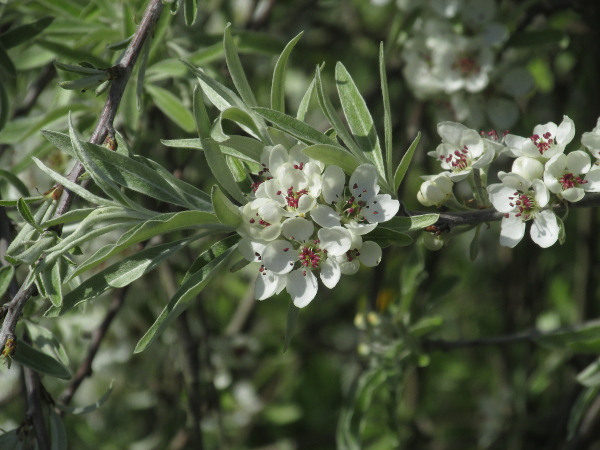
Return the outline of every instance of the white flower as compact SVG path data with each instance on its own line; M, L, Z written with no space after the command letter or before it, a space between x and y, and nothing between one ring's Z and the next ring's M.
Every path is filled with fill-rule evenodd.
M500 172L501 183L491 185L487 188L490 200L495 208L504 215L501 226L500 244L512 248L520 242L524 235L527 221L533 221L530 233L532 240L541 247L546 248L552 245L559 239L559 226L555 215L550 209L542 209L548 205L550 198L548 189L544 183L538 179L530 181L517 174Z
M389 220L397 214L400 205L398 200L393 200L389 194L379 194L378 177L376 168L370 164L365 164L356 168L350 178L348 189L348 196L345 195L345 177L341 168L331 164L324 172L322 179L322 190L323 198L328 205L320 204L310 211L311 218L320 226L327 228L343 225L354 233L363 235L371 231L381 222Z
M582 175L588 173L591 167L591 161L589 155L582 151L575 151L566 155L562 154L556 155L546 163L544 175L544 181L550 191L570 202L576 202L582 199L585 195L585 191L599 187L597 181L591 183L587 180L582 179Z
M422 177L425 181L421 186L417 196L418 201L425 206L430 206L434 205L439 207L447 200L453 197L453 181L449 178L448 173L444 172L437 175L429 176L424 176Z
M457 182L466 178L474 168L483 168L491 163L495 155L495 151L492 145L486 145L480 135L474 130L468 128L461 124L453 122L441 122L437 127L438 133L442 138L442 143L437 148L435 152L429 152L429 155L438 159L441 163L443 169L450 171L448 175L453 182Z
M286 277L266 269L262 262L262 255L266 247L267 243L248 239L242 239L238 245L238 249L245 259L252 262L261 262L258 275L255 284L255 298L258 300L263 300L279 293L285 288L286 282Z
M582 134L581 142L592 154L596 159L600 159L600 119L599 117L596 127L590 132L586 132Z
M525 138L513 135L507 135L505 140L509 149L508 153L513 157L525 156L536 159L540 159L544 162L558 154L564 153L565 147L573 140L575 133L575 129L573 121L568 116L563 116L563 120L559 126L552 122L542 125L537 125L534 129L533 135L528 138Z
M544 172L544 167L542 163L537 159L526 156L517 157L513 163L511 171L531 181L535 179L542 179Z
M260 240L269 241L277 238L281 231L281 221L282 215L279 209L274 207L270 204L257 205L260 207L253 207L253 204L249 203L239 208L242 216L242 222L236 230L242 237Z
M336 286L341 276L341 270L337 258L343 255L351 248L352 236L348 230L342 227L322 228L317 233L318 239L310 240L314 227L311 222L302 218L292 218L284 223L282 233L288 239L280 239L267 243L261 256L264 268L276 275L286 277L285 287L297 307L303 307L310 303L317 293L318 283L312 270L320 270L320 278L324 285L330 289Z
M345 275L352 275L359 271L360 263L368 267L373 267L378 265L381 260L382 255L382 251L380 246L374 242L370 241L363 242L362 237L359 235L352 234L352 240L350 248L345 254L336 257L337 260L340 266L341 273Z

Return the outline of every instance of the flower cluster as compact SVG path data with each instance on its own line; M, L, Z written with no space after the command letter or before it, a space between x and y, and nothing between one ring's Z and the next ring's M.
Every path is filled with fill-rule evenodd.
M500 242L503 246L514 247L524 236L527 222L532 222L530 236L535 243L544 248L551 246L560 238L562 222L555 214L553 206L565 202L579 202L587 192L600 192L600 166L591 162L590 154L580 149L565 154L566 147L575 137L575 128L572 120L565 115L561 124L549 123L535 127L531 136L527 137L505 134L502 138L495 132L479 134L458 123L445 122L438 125L438 130L443 142L430 155L438 159L446 171L434 176L426 176L417 197L422 204L440 206L454 199L453 186L455 182L468 178L479 207L492 206L503 215L501 227ZM498 172L500 182L486 186L488 166L500 154L514 158L510 172ZM592 132L584 133L582 142L596 159L600 159L600 118L598 125ZM476 169L477 178L473 175Z
M376 228L378 224L394 217L399 209L399 201L386 194L379 194L377 169L369 164L358 165L346 185L346 177L342 169L334 165L327 166L302 154L303 145L296 145L288 151L283 145L277 145L263 149L259 179L253 184L249 202L240 209L243 221L236 231L243 237L238 247L243 256L249 261L261 263L255 286L255 297L261 301L286 289L297 307L303 307L312 301L318 291L317 272L323 284L330 289L337 285L342 275L350 275L357 272L361 263L366 266L375 266L380 262L382 251L377 243L363 240L363 236Z

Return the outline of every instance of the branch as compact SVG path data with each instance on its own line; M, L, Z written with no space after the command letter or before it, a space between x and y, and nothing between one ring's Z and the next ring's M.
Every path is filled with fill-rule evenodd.
M144 43L152 31L160 16L163 7L162 0L150 0L139 25L129 45L125 51L119 63L113 68L118 75L113 81L105 104L95 129L90 140L91 143L102 144L112 130L113 124L121 99L137 58L141 52ZM5 319L0 330L0 349L4 349L8 338L16 339L15 328L24 306L35 290L33 282L29 287L22 285L14 298L7 306L7 311ZM61 197L54 218L58 217L66 213L70 208L74 195L71 191L65 188ZM69 180L76 182L83 173L85 168L78 161L68 176Z
M509 335L504 335L468 340L423 339L423 346L425 350L434 350L447 351L464 348L511 345L517 343L534 341L539 338L545 337L567 332L576 332L591 326L596 326L600 325L600 320L597 319L576 325L564 327L545 332L535 329Z
M446 212L440 213L439 220L433 225L441 231L449 231L458 226L471 225L475 225L488 222L501 220L505 215L490 207L485 209L469 211L451 212ZM557 214L572 209L595 207L600 207L600 193L591 193L585 195L583 199L574 203L570 203L555 205L553 209ZM417 216L429 213L413 211L407 211L405 214L409 216Z

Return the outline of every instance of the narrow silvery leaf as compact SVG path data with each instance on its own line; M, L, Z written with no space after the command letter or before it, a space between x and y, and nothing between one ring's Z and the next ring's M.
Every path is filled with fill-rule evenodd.
M292 50L301 37L303 33L303 31L288 43L278 59L274 71L271 90L271 109L284 113L285 113L285 91L286 67L289 56Z
M315 78L313 78L307 90L302 98L297 112L296 119L300 121L304 121L306 113L308 109L314 90L316 82Z
M416 137L403 157L396 170L394 176L394 189L396 193L406 173L415 151L418 145L421 135L419 131Z
M144 87L145 76L148 62L148 58L150 50L152 39L147 39L142 49L141 60L138 69L136 88L136 106L139 112L141 110L142 102L142 98Z
M39 34L53 22L54 18L52 17L45 17L36 21L10 29L10 30L3 33L0 37L0 42L4 47L5 49L9 49L23 43L31 40Z
M336 142L307 124L290 116L284 114L267 108L253 108L256 112L280 129L286 132L300 140L308 144L323 144L339 146Z
M10 57L3 46L0 41L0 66L5 72L7 74L11 77L16 77L17 72L15 66Z
M26 224L17 235L10 244L6 252L9 255L19 251L25 245L26 245L36 232L36 229L32 225ZM38 209L34 215L34 219L36 223L42 223L45 217L51 215L53 211L51 202L44 201L38 208Z
M242 218L238 207L234 205L216 185L212 188L212 195L211 195L213 206L215 210L215 214L222 223L233 227L237 227L242 222Z
M231 257L234 253L237 244L230 244L224 245L221 241L203 253L193 265L190 271L173 297L166 306L154 323L146 333L140 340L135 348L134 353L138 353L146 349L162 332L168 326L186 309L194 298L199 294L209 281L223 269ZM240 238L237 236L232 236L232 238Z
M230 24L228 24L225 29L223 43L227 65L233 81L241 98L248 106L253 107L258 106L245 74L231 35Z
M12 186L16 188L23 197L30 197L29 190L25 185L17 176L10 172L5 170L0 170L0 177L5 178Z
M17 200L17 208L22 218L39 232L42 233L43 231L38 225L35 220L26 202L22 198Z
M66 450L68 447L68 442L66 430L62 419L56 412L53 408L49 408L50 439L50 450Z
M373 120L365 102L349 73L343 65L338 61L335 72L337 88L345 116L355 141L366 157L377 169L381 179L385 180L386 176L381 149Z
M409 217L403 217L397 216L388 221L379 224L379 227L387 228L393 230L402 232L407 231L419 230L435 223L439 218L439 214L422 214Z
M302 149L302 153L303 153L311 158L321 161L328 165L335 165L339 167L348 174L352 174L356 168L360 165L355 156L341 147L323 144L316 144Z
M59 83L59 86L67 90L77 90L84 91L89 89L98 87L102 83L108 80L108 75L105 71L103 73L92 75L74 80L70 80Z
M236 200L243 204L247 203L247 200L234 179L232 174L227 165L225 157L221 151L218 143L210 137L210 133L211 129L210 122L203 103L201 88L198 86L194 91L193 103L194 107L194 114L196 125L205 153L208 164L214 176L224 189Z
M576 376L576 380L581 384L587 387L595 387L600 386L600 359L598 359L589 365L582 371Z
M600 390L599 385L582 390L579 394L574 404L571 409L567 426L567 440L571 441L574 437L582 420L584 414L589 408L592 403L597 397Z
M60 260L58 260L50 267L46 267L46 269L42 271L41 276L42 283L47 297L55 307L59 307L61 304L63 299L62 292L62 283L60 271Z
M392 170L392 125L390 99L387 79L385 63L384 47L383 42L380 45L379 62L381 86L384 110L384 135L385 143L386 165L386 175L388 183L393 186L394 182Z
M251 130L251 135L257 139L261 138L263 132L260 127L260 124L257 124L252 115L246 111L242 109L235 107L229 107L221 112L221 118L230 120L235 122L244 128L244 129Z
M150 84L146 84L144 87L150 95L159 109L176 124L189 133L194 131L194 118L190 111L182 104L181 100L166 89Z
M83 407L75 407L69 406L56 402L55 404L59 409L68 413L77 415L90 413L96 410L102 406L106 402L110 396L113 390L114 380L112 380L108 388L102 396L95 402L87 406Z
M192 26L195 21L198 9L198 0L184 0L184 14L185 22L188 27Z
M9 97L4 86L2 82L0 82L0 132L4 127L9 117Z
M255 163L259 162L262 151L264 147L263 143L255 139L243 136L235 136L229 136L225 141L218 141L222 151L224 154ZM192 139L161 140L162 144L168 147L185 148L203 150L200 138L194 138Z
M7 290L14 275L14 267L11 265L7 265L0 268L0 299L4 295Z
M13 359L14 361L35 371L44 374L54 377L67 380L71 379L71 374L67 368L64 365L54 358L34 348L30 345L22 340L17 341L17 347Z
M54 65L57 69L68 72L75 73L83 75L102 75L106 76L106 71L99 69L86 67L79 65L73 65L61 63L57 61L54 61Z

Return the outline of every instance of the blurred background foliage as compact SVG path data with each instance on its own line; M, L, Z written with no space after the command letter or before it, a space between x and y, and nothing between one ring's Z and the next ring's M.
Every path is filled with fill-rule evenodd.
M66 415L65 422L70 448L124 449L190 448L315 449L348 448L467 449L600 449L597 387L578 383L575 376L596 359L600 346L590 346L585 351L565 345L540 345L530 338L510 345L466 345L462 348L443 347L438 340L469 340L582 323L600 316L598 211L581 209L569 213L566 244L543 250L526 240L514 250L498 247L498 224L482 228L477 259L469 260L472 232L452 238L440 252L429 252L419 243L405 249L389 248L376 270L363 270L331 291L321 290L313 303L301 311L291 346L283 353L288 304L284 294L261 303L253 300L252 272L224 273L214 280L191 306L145 353L132 355L135 344L153 322L197 255L211 243L203 239L124 291L109 291L104 297L57 320L40 318L41 298L31 303L21 326L48 328L64 348L70 370L76 371L111 303L119 311L93 362L93 372L77 392L73 405L93 404L114 380L114 391L102 407L86 415ZM425 153L437 147L436 123L443 118L457 120L444 94L424 99L414 96L403 74L403 45L419 12L395 3L360 0L200 1L195 24L186 27L183 13L170 14L168 4L153 35L139 110L136 105L136 76L130 81L114 127L123 134L133 152L155 160L186 181L208 192L214 182L201 151L165 147L160 140L195 137L191 101L196 79L178 59L192 62L226 85L232 86L223 57L222 34L228 22L259 105L268 106L274 62L289 40L304 31L288 62L286 110L293 116L319 64L325 63L323 74L335 100L334 65L341 60L356 81L381 131L383 114L378 71L378 43L384 42L393 116L395 156L397 162L419 130L424 134L399 196L409 210L420 210L415 195L423 175L437 171ZM61 89L57 83L74 79L73 74L55 69L54 61L70 64L86 61L101 69L112 66L146 6L144 1L37 0L0 2L0 69L1 95L0 168L18 176L32 192L45 192L52 184L30 161L34 155L62 174L74 163L41 136L42 128L65 132L69 110L81 137L90 136L107 94ZM498 1L497 19L507 27L510 36L497 53L513 53L534 82L516 101L520 115L510 132L527 137L536 124L572 117L580 134L593 128L600 113L600 16L598 1ZM20 425L27 410L21 371L17 364L0 372L0 429L11 430ZM306 121L324 132L328 126L314 99ZM61 396L69 382L46 377L43 384L53 398ZM2 178L0 186L2 199L16 199L19 193ZM175 206L140 202L159 211L174 211ZM103 245L102 240L83 249L86 255ZM485 117L480 129L497 127ZM226 131L241 132L228 122Z

